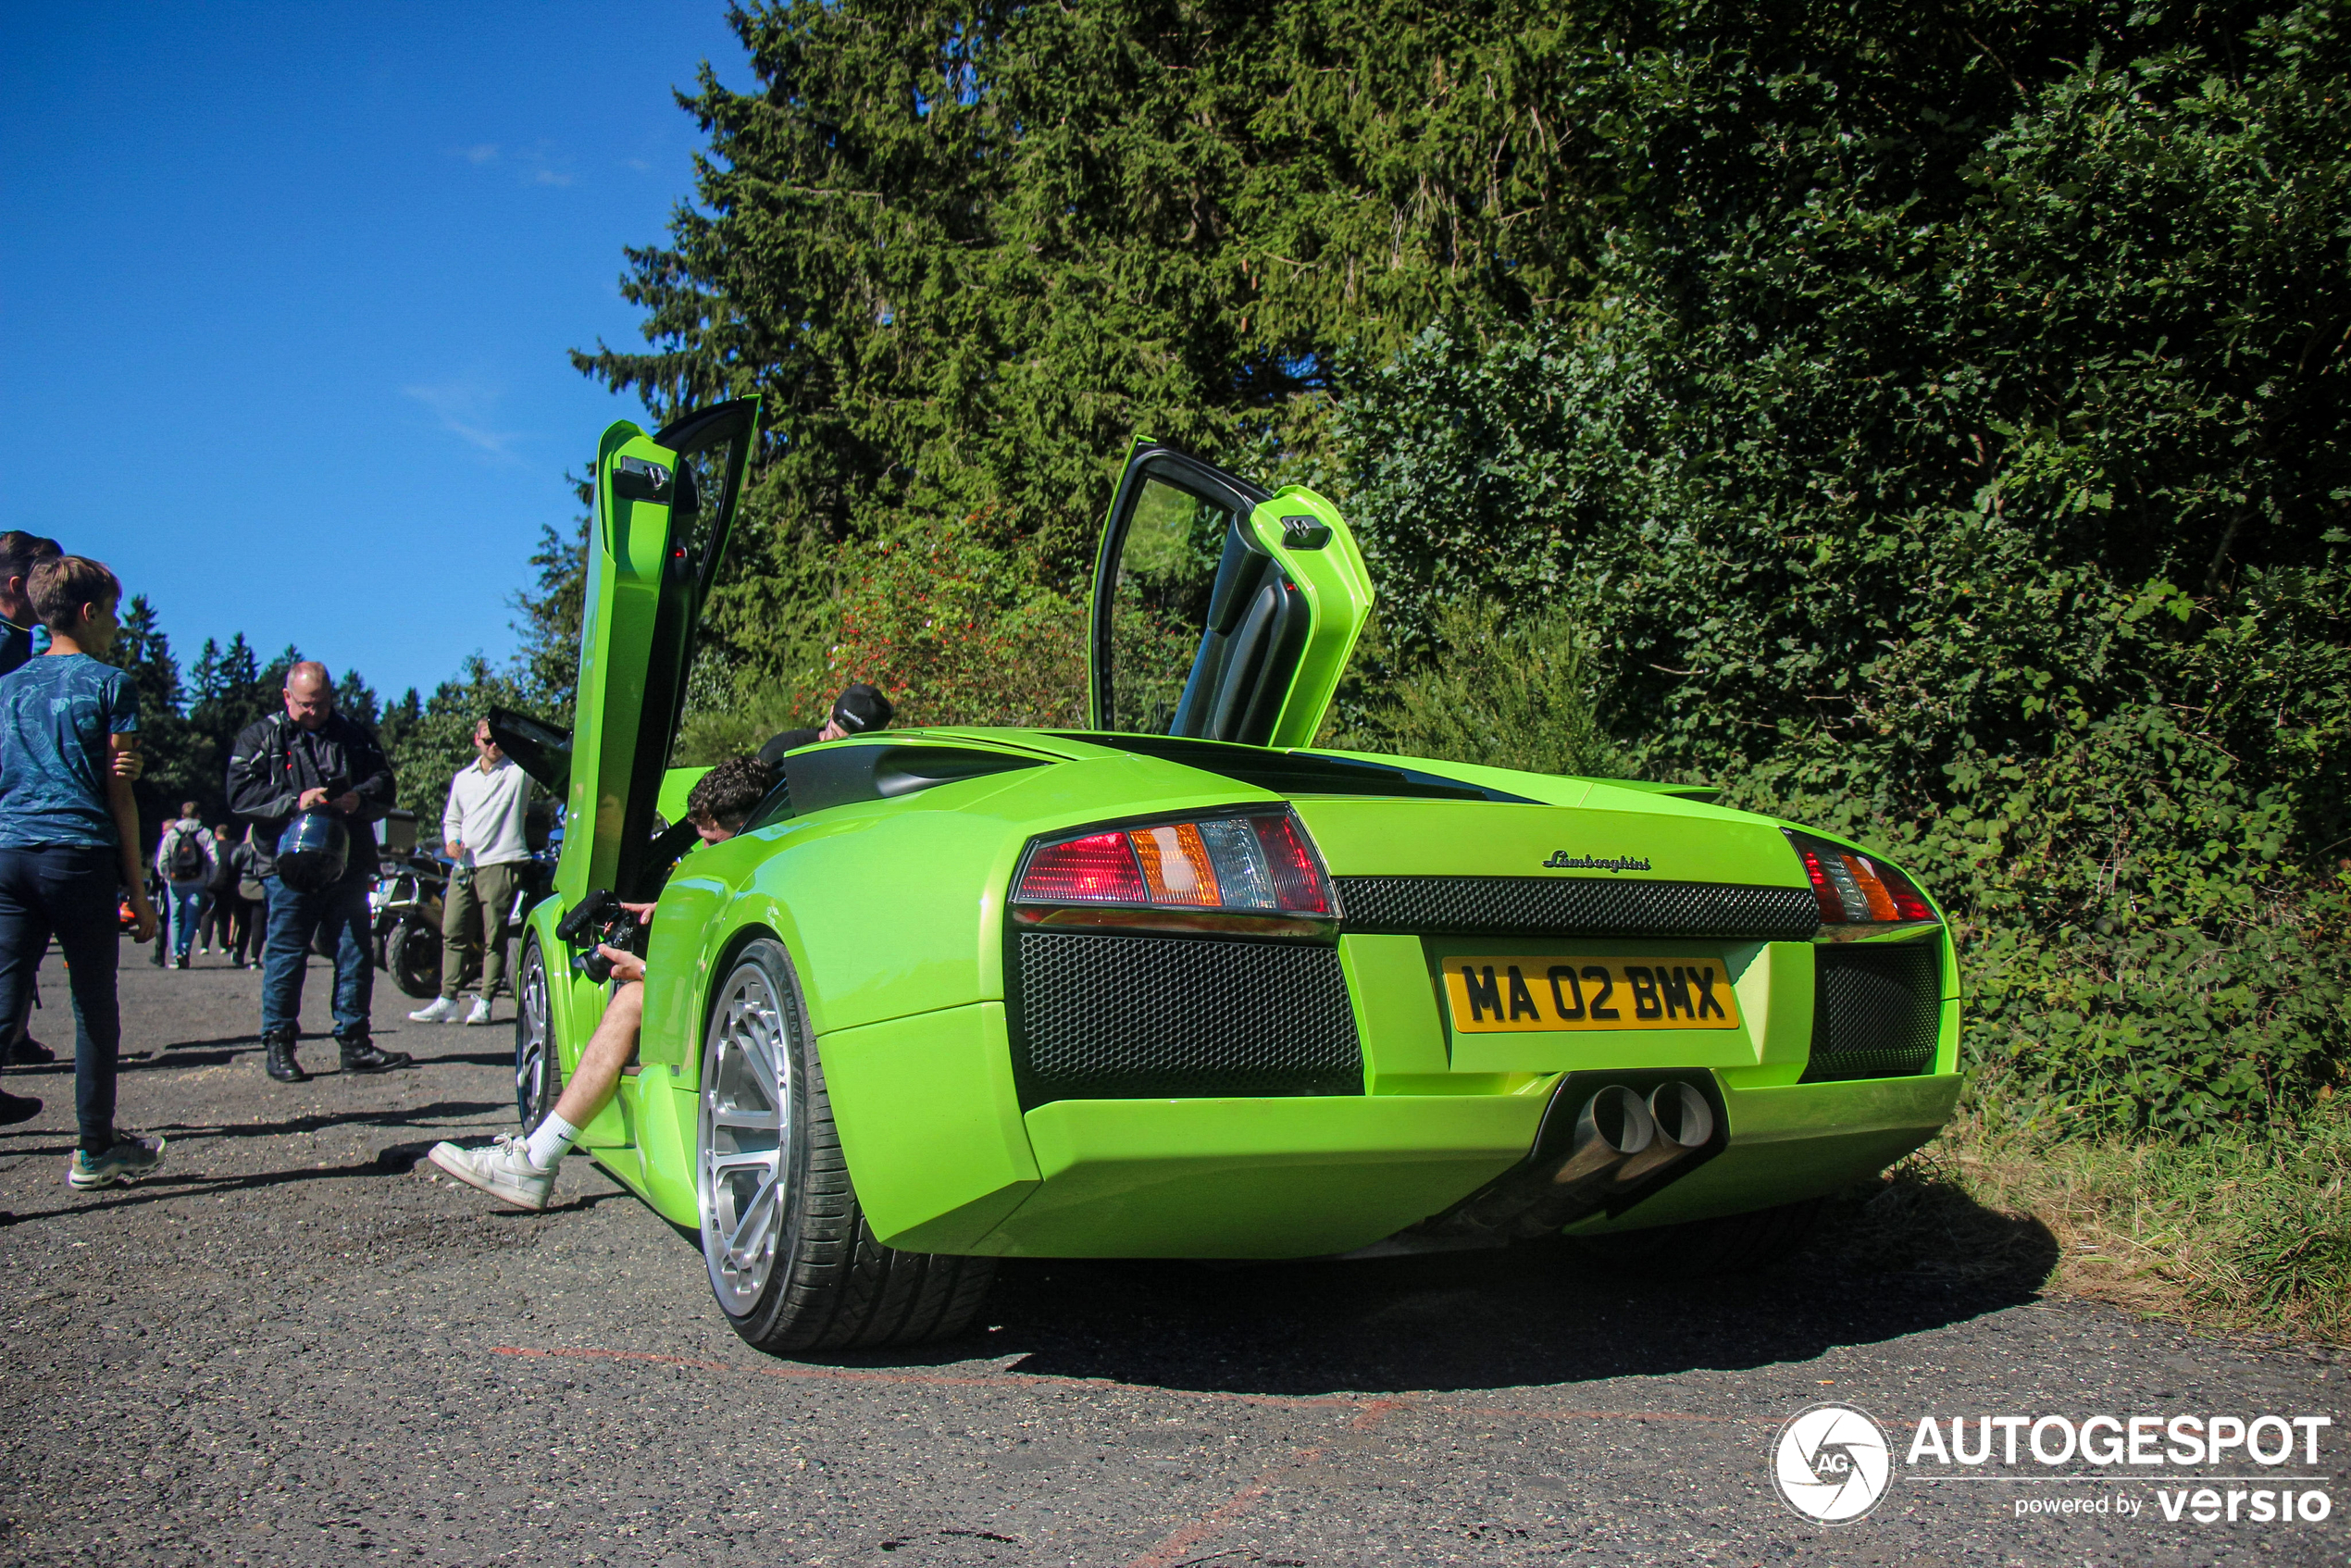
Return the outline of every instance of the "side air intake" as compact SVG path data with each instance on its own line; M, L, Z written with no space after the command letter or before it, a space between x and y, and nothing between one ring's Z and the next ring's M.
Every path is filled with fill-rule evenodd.
M1362 1052L1338 954L1330 946L1031 932L1018 935L1014 1038L1015 1076L1024 1107L1066 1099L1184 1098L1362 1094L1364 1086Z
M1922 1075L1932 1070L1941 1019L1941 942L1931 939L1900 942L1823 945L1816 950L1816 994L1810 1064L1800 1081L1810 1083Z

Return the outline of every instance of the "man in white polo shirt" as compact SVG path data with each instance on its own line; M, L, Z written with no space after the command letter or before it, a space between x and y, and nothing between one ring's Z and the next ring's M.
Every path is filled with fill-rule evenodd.
M458 771L452 781L442 824L443 852L455 863L443 907L442 992L438 1000L408 1014L412 1022L441 1023L457 1016L460 988L479 958L481 983L463 1022L473 1026L491 1022L491 1000L505 985L508 915L519 883L519 865L529 857L525 827L529 779L494 741L486 719L478 722L473 735L478 759Z

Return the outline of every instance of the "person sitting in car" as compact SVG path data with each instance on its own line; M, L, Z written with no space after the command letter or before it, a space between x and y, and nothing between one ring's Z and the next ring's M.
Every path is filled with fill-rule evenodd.
M467 1149L443 1141L429 1151L431 1162L454 1178L516 1207L541 1211L548 1206L563 1157L586 1125L610 1102L625 1067L636 1055L642 1020L645 965L642 958L606 944L597 949L612 964L612 989L603 1014L551 1114L527 1135L499 1135L490 1148ZM694 785L687 803L688 816L701 843L716 843L736 836L768 792L774 777L770 766L757 757L738 757L719 764ZM641 922L651 923L654 902L622 904Z
M894 716L894 706L876 686L860 682L847 687L834 702L826 724L821 728L802 728L785 730L771 738L757 753L759 759L776 767L785 753L806 746L887 728Z

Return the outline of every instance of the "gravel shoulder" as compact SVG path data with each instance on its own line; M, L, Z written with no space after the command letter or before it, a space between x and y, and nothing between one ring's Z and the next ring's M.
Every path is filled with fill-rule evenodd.
M2351 1510L2349 1367L2328 1351L2201 1339L2102 1306L2042 1302L2019 1290L1944 1286L1930 1273L1858 1274L1807 1252L1760 1276L1688 1287L1602 1276L1563 1251L1217 1269L1174 1263L1007 1263L981 1334L917 1353L794 1363L741 1346L712 1307L696 1247L581 1159L567 1162L558 1208L542 1216L502 1211L419 1162L437 1139L484 1139L513 1125L510 1030L405 1025L406 999L379 984L379 1038L419 1064L380 1078L335 1075L330 1039L308 1044L309 1085L270 1084L255 1037L258 977L211 959L168 973L125 947L123 1125L171 1138L167 1173L142 1187L77 1196L62 1181L70 1145L70 1067L9 1069L7 1087L49 1101L42 1117L0 1137L0 1562L319 1563L375 1551L428 1563L1487 1563L1583 1558L1636 1563L2345 1563L2349 1513L2292 1525L2164 1521L2145 1476L2055 1485L1897 1483L1867 1521L1833 1532L1797 1517L1773 1488L1768 1458L1783 1423L1815 1401L1852 1402L1904 1444L1921 1416L2227 1412L2330 1414L2317 1465L2295 1468ZM2142 1512L2017 1517L2018 1497L2129 1495ZM71 1025L53 958L34 1033L70 1052ZM308 1004L322 1021L328 976L314 964Z

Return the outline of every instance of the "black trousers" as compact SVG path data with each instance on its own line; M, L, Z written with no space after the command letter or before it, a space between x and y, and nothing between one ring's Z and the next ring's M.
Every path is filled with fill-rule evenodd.
M76 1100L81 1148L96 1155L113 1145L120 1028L117 992L118 855L114 850L55 845L26 849L0 848L0 1019L17 1019L29 1000L35 973L53 936L66 960L77 1026Z
M218 952L230 952L240 961L248 957L253 927L253 902L243 898L231 888L229 891L215 893L198 927L198 941Z

